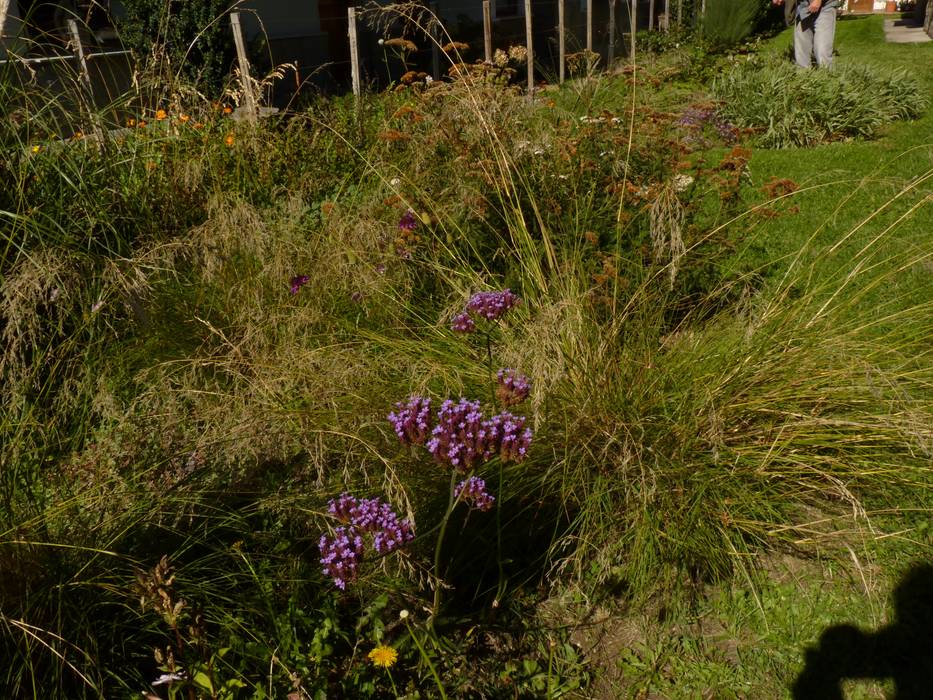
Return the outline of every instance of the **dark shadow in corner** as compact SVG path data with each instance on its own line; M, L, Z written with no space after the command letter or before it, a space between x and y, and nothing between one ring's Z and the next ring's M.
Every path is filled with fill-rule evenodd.
M839 683L843 679L893 679L895 686L894 700L933 700L933 564L925 563L912 567L893 592L894 618L892 624L872 632L865 632L851 625L838 625L826 629L821 636L817 647L806 650L804 668L791 689L794 700L845 700Z

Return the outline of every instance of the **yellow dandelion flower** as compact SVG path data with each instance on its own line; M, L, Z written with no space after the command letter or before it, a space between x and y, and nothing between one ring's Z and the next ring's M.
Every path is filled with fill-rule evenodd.
M226 135L224 142L228 147L232 147L235 141L234 136L232 133Z
M74 133L74 134L72 138L75 140L79 140L83 138L84 136L83 131L79 130Z
M396 663L398 656L397 651L392 647L383 645L379 645L369 652L368 657L373 664L387 669Z
M31 150L33 154L39 153L41 149L41 146L39 145L34 145Z
M163 109L159 109L156 111L155 118L158 120L165 120L168 116L167 111Z

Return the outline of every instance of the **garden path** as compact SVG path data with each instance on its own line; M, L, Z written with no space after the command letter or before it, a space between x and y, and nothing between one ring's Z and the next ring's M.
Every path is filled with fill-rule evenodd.
M911 43L928 42L933 40L924 30L922 26L910 19L886 19L884 23L885 40L892 43Z

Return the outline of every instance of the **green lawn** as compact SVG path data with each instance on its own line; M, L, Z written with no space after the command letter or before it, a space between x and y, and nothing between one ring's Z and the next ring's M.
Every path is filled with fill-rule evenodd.
M927 523L933 503L933 479L904 495L904 512L869 514L875 532L853 530L849 542L825 547L826 559L804 559L794 555L779 557L730 587L707 589L666 613L665 621L644 613L623 614L615 629L635 628L615 654L616 664L603 678L602 696L668 698L785 698L803 663L804 650L829 626L848 622L870 630L889 623L892 613L890 594L909 564L933 557L933 540ZM877 141L831 143L813 148L755 149L750 162L750 179L742 193L750 202L767 202L760 188L772 178L791 179L799 185L776 219L748 215L739 222L747 243L734 262L761 268L767 283L777 287L793 264L809 271L810 279L848 274L859 252L873 242L876 262L908 254L917 260L899 271L885 287L860 289L862 277L855 275L850 286L853 312L863 315L871 304L891 315L894 310L933 303L933 108L918 121L892 123ZM837 25L838 63L865 62L910 70L933 98L933 44L889 44L884 41L881 16L843 18ZM866 680L844 684L848 698L891 698L893 683ZM793 35L787 30L768 42L762 53L776 61L785 60ZM928 339L920 356L897 360L929 367L933 346ZM613 648L611 633L592 646L595 656ZM898 319L879 325L879 333L888 332ZM876 537L884 533L902 533L888 538Z

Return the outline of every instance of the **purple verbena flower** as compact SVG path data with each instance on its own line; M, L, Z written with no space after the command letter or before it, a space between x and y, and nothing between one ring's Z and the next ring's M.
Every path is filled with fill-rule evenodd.
M471 333L475 331L475 322L471 316L465 312L455 316L451 326L453 331L461 333Z
M295 295L299 292L300 288L306 284L310 279L308 275L298 275L291 278L290 283L290 291L291 295Z
M358 532L352 527L335 527L333 538L323 534L319 540L320 560L325 574L333 579L336 586L342 590L346 589L346 582L354 580L357 574L359 560L363 551L363 542Z
M431 420L430 416L431 404L431 399L413 394L406 403L400 402L396 404L396 411L389 414L388 419L392 424L398 438L404 445L419 444L424 444L431 429Z
M532 431L525 427L525 417L515 416L508 412L503 412L489 419L487 430L496 432L495 451L503 462L520 462L525 459L532 440Z
M447 464L461 471L468 471L482 459L486 459L488 431L478 401L470 401L462 397L457 404L450 400L444 401L437 415L437 424L432 431L432 437L425 445L439 463Z
M492 508L495 498L487 492L485 481L475 476L473 476L468 479L460 482L456 487L454 492L455 498L460 498L471 507L483 511L487 511Z
M401 217L398 223L398 227L400 231L414 231L417 226L417 219L412 209L408 209Z
M519 298L508 289L500 291L477 292L467 301L466 311L473 316L495 321L520 302Z
M503 407L509 407L520 403L526 399L529 394L531 386L529 378L513 369L506 368L500 369L497 373L497 382L496 395Z

